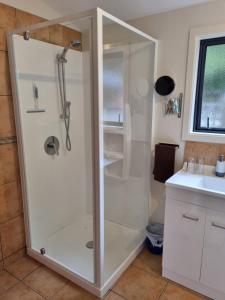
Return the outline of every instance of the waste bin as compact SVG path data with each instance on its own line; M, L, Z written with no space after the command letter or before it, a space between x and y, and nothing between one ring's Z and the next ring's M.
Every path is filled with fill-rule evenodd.
M155 254L162 254L163 250L163 241L164 229L164 225L159 223L151 223L146 227L147 243L148 247L151 252Z

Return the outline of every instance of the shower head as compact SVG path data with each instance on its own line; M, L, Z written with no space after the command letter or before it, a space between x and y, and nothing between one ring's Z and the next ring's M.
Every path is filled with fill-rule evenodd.
M69 49L74 48L80 47L81 45L81 41L79 40L73 40L75 41L71 41L70 44L65 47L64 48L62 54L60 55L60 59L64 60L65 62L66 53L67 53Z
M81 41L79 40L73 40L75 41L71 41L70 44L71 47L77 47L81 46Z

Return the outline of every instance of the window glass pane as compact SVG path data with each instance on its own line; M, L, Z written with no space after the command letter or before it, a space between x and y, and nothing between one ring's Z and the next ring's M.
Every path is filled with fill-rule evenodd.
M204 80L202 98L202 107L201 120L200 127L207 127L207 121L209 128L225 128L225 44L221 44L217 45L208 46L207 48L205 66Z
M103 91L104 95L104 121L110 124L117 123L123 123L123 96L124 92L123 81L123 61L124 59L122 50L118 51L116 47L113 49L108 51L106 50L103 57L103 75L104 87Z

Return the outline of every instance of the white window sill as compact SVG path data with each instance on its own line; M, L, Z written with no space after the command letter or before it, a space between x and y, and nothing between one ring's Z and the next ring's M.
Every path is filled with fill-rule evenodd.
M217 143L224 144L225 142L225 134L208 133L200 132L190 132L187 134L183 134L183 138L181 138L185 141L203 142L210 143Z

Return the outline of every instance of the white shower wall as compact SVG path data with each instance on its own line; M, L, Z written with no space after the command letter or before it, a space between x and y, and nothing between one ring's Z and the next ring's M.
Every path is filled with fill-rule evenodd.
M20 36L14 36L15 56L17 74L17 83L22 132L27 190L30 228L32 240L32 246L38 250L44 246L46 240L53 234L73 222L76 218L86 214L88 201L91 201L92 190L91 137L91 118L90 99L89 95L84 96L84 86L88 84L88 70L84 73L83 52L69 50L67 54L66 75L67 98L71 103L71 119L70 132L72 147L72 151L68 152L65 147L65 130L64 121L60 119L61 107L58 85L56 55L62 52L62 47L31 39L27 42ZM50 136L56 136L60 141L59 155L52 156L47 154L44 149L45 140ZM45 109L43 113L26 113L34 107L33 83L38 87L39 95L38 101L40 109Z

